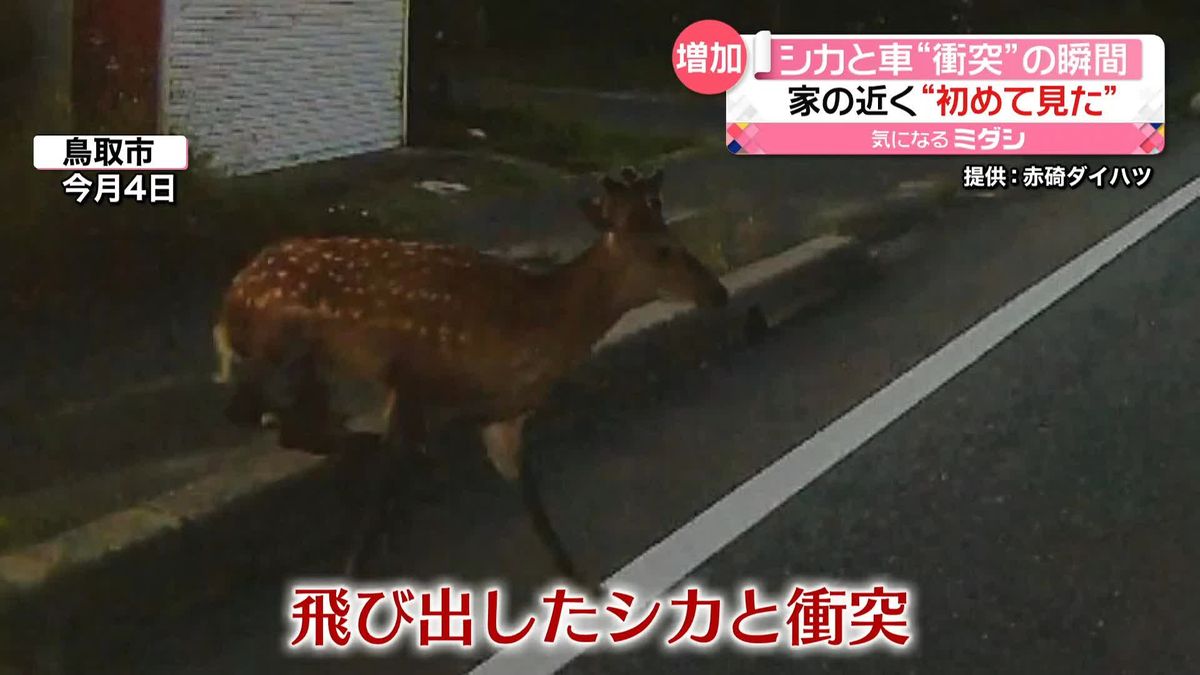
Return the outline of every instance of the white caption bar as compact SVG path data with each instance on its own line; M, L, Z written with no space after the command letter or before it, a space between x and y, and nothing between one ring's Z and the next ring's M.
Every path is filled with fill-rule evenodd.
M97 136L39 135L33 138L33 165L39 170L98 171L138 170L143 171L181 171L189 168L188 139L181 135L131 135Z

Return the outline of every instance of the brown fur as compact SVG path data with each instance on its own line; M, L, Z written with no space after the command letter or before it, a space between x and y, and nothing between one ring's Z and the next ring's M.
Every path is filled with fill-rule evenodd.
M323 364L356 377L381 381L394 388L418 393L429 408L455 408L500 420L537 405L556 379L586 356L592 344L626 311L653 296L621 298L602 272L612 254L601 241L577 260L550 273L536 274L466 248L378 239L334 238L285 241L264 250L239 274L225 296L221 322L236 355L275 367L303 352L313 352Z
M292 381L302 403L292 418L324 424L326 399L319 371L336 371L382 383L389 390L389 434L415 446L423 443L431 419L475 418L481 425L482 439L497 470L508 479L524 479L526 500L536 525L563 568L570 564L545 520L535 488L522 471L521 432L525 418L543 401L556 381L588 355L594 343L626 312L661 295L677 296L708 305L722 304L728 295L717 279L681 246L663 224L658 191L662 173L643 179L627 169L624 183L605 178L603 198L581 202L585 215L604 233L598 241L574 260L549 272L535 273L470 249L451 245L351 237L290 239L265 248L237 275L225 295L214 337L226 380L233 359L241 361L233 407L261 406L260 381L268 372L306 362L310 370Z

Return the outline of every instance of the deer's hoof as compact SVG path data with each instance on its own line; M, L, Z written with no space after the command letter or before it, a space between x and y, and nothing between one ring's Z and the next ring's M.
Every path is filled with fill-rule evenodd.
M300 450L316 454L329 454L331 437L327 430L320 425L305 424L284 417L279 424L277 442L281 448Z
M262 402L252 395L238 393L234 395L226 406L224 413L226 418L235 425L243 427L259 427L264 414Z
M592 578L582 577L578 577L573 580L583 591L594 599L599 599L605 595L605 590L600 581Z
M347 578L355 578L361 573L361 564L357 555L352 555L348 557L343 566L343 575Z
M300 432L285 428L281 429L278 435L278 444L281 448L291 450L298 450L314 454L327 454L327 453L319 438Z
M377 547L370 544L363 544L360 548L350 553L345 560L343 567L343 573L346 578L358 578L370 573L372 567L372 562L378 558L378 554Z

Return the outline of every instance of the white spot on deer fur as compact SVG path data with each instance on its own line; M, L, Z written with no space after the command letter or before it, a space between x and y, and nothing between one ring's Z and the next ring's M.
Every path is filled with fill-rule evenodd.
M458 342L461 344L466 344L469 340L469 333L463 331L458 334Z
M362 317L363 313L361 309L355 309L350 312L352 319L359 319Z
M287 271L282 269L277 271L277 277L280 279L286 279L288 275Z
M277 299L281 299L284 295L282 287L276 287L272 292L273 297Z
M322 257L326 260L333 260L333 255L332 253L328 251L324 251L323 253L322 251Z
M297 285L298 289L301 291L306 291L308 288L308 284L305 280L300 280Z

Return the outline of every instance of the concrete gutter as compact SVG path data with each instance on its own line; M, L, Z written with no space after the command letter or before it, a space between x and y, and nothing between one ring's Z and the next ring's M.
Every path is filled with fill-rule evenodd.
M209 475L136 506L110 514L42 542L0 556L0 666L10 661L21 664L20 672L55 670L42 659L85 630L159 620L221 596L249 578L307 559L341 539L342 515L358 504L352 486L362 476L361 453L349 452L332 458L278 449L265 440L252 462ZM769 328L874 277L871 245L897 236L925 220L954 194L951 177L929 182L903 185L873 204L821 214L838 234L822 236L732 271L723 278L731 292L730 306L719 312L697 310L682 304L655 302L627 314L597 345L594 357L578 377L613 369L641 369L648 348L701 349L760 339Z

